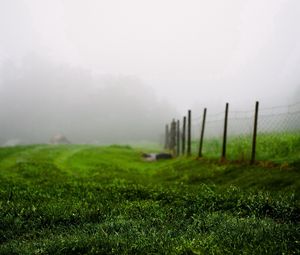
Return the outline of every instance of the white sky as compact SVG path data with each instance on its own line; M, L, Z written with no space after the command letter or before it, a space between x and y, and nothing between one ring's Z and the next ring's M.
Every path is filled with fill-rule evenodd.
M128 75L137 76L154 89L159 97L164 98L182 110L195 105L218 104L228 101L238 105L244 104L246 108L253 105L255 100L260 100L267 104L278 104L289 101L300 86L300 0L143 0L0 0L0 63L9 60L20 62L23 57L33 53L57 61L89 69L97 74Z

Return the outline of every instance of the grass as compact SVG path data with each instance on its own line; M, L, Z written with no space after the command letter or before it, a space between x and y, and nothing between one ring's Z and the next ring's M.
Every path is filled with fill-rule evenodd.
M247 164L234 162L220 163L216 160L188 158L181 157L176 159L156 162L145 162L141 160L141 149L115 145L104 147L81 145L56 146L44 145L35 145L7 148L0 148L0 254L300 254L300 170L296 163L300 160L293 148L286 156L284 151L277 157L280 164L266 164L264 161L252 166Z
M262 133L258 134L257 138L256 155L256 159L259 160L270 161L278 163L299 163L300 153L300 133ZM228 137L226 153L226 157L230 160L249 161L251 157L252 145L252 135L243 135L241 136L232 136ZM220 158L222 150L222 138L212 138L204 141L203 150L204 157L211 159L215 159ZM192 145L192 149L195 156L198 152L198 142L194 141Z

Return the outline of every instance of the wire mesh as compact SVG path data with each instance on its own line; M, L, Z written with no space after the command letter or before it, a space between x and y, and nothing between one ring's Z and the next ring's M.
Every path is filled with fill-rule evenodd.
M221 155L222 147L222 141L224 121L224 113L220 112L215 114L207 114L205 125L204 139L203 150L202 152L205 157L213 158ZM202 120L203 116L193 119L193 132L197 135L193 135L194 142L193 144L192 151L194 154L198 154L199 146L200 135L202 126Z
M272 159L276 161L281 161L282 159L291 160L296 157L300 158L300 102L292 105L283 106L279 106L270 108L261 109L260 112L258 124L257 151L256 159L260 160L267 160Z
M250 160L251 154L252 135L253 131L254 111L248 111L240 112L236 111L231 113L228 122L228 130L227 149L227 153L226 157L231 160Z
M256 159L261 160L272 160L281 159L285 157L300 157L300 102L293 104L259 109L258 120L258 127L256 154ZM252 146L254 123L254 108L253 111L229 111L228 120L227 135L226 158L232 160L250 160L252 151ZM225 111L214 114L210 114L208 110L206 119L204 136L203 149L202 153L204 157L211 158L221 158L223 140ZM192 153L197 155L198 151L199 141L203 116L198 116L192 119L192 126L193 140Z

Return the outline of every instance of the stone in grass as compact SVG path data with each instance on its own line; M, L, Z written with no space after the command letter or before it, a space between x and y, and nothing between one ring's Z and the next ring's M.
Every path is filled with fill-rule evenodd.
M164 159L171 159L173 158L172 154L168 153L143 153L142 156L144 159L144 160L149 161L154 161Z

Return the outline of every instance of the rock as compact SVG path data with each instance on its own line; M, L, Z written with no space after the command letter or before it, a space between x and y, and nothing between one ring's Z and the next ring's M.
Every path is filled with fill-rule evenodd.
M172 154L168 153L143 153L142 156L146 161L152 161L164 159L171 159L173 158Z
M168 153L158 153L157 155L156 153L156 158L157 160L164 159L172 159L173 158L172 154Z

